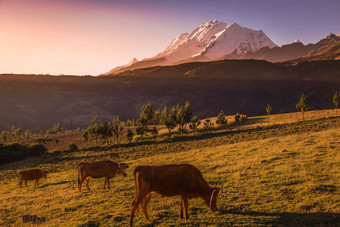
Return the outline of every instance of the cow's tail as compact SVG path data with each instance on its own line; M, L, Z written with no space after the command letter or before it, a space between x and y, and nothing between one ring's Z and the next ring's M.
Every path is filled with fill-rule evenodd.
M137 169L137 167L134 172L135 186L136 198L137 196L137 192L139 192L139 186L140 182L138 181L140 180L139 177L140 173Z

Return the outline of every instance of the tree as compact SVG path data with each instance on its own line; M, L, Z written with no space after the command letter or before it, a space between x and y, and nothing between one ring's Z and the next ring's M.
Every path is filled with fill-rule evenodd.
M222 109L220 113L219 113L217 117L216 124L219 125L220 128L226 128L228 123L227 122L226 116L225 115Z
M140 117L141 118L145 119L148 123L153 119L154 115L154 113L152 105L149 103L147 104L142 106Z
M100 134L99 133L98 121L99 119L98 116L94 117L91 121L91 124L85 131L88 133L85 135L90 136L95 139L96 145L98 145L98 139ZM83 137L84 139L84 136L85 132L84 132Z
M161 111L158 109L154 111L153 117L151 121L151 124L156 125L160 124L161 120Z
M130 129L128 129L127 132L127 138L129 141L130 144L132 140L134 135L133 131Z
M113 133L116 139L117 143L119 143L119 138L124 128L124 124L122 121L121 123L118 116L116 117L114 117L112 121L112 127Z
M110 145L110 141L109 141L110 139L113 135L113 129L111 123L107 121L104 122L98 126L97 131L97 132L100 136L100 137L106 141L106 144Z
M192 117L192 111L190 105L190 104L187 100L184 106L180 106L178 103L176 107L175 106L176 114L176 122L180 125L179 130L182 133L186 131L186 125L191 122L190 121Z
M174 120L172 115L170 113L167 118L165 120L165 124L169 132L169 136L171 131L171 130L175 128L176 124L176 121Z
M203 130L204 129L206 131L212 131L214 124L215 123L212 123L210 119L206 119L204 122Z
M272 110L272 107L268 104L265 108L266 111L268 116L268 126L269 124L269 116Z
M11 129L12 137L15 138L21 138L22 134L22 131L20 127L16 128L14 127L16 126L12 126Z
M51 128L46 131L47 134L56 134L62 132L63 130L60 123L55 123L57 124L54 124Z
M185 119L184 118L184 109L181 105L177 111L176 118L176 122L181 126L178 129L181 134L184 132Z
M299 101L296 105L296 108L298 112L299 110L302 114L302 119L304 122L304 112L310 110L310 108L307 102L307 97L303 94L302 94L299 99Z
M88 136L89 134L87 130L85 130L82 135L82 137L84 141L88 141Z
M1 138L2 142L4 142L10 139L11 137L11 133L5 130L3 130L0 135L0 140Z
M27 129L24 134L24 136L27 140L28 139L32 136L32 133Z
M337 117L337 108L339 104L340 94L336 91L333 96L333 102L335 106L335 111Z
M160 124L165 124L166 120L168 116L167 106L164 106L163 111L162 109L160 120Z
M128 119L126 123L127 128L128 127L135 126L135 121L134 120L130 120Z
M193 129L194 135L195 133L196 132L198 127L201 123L201 122L197 115L193 115L195 116L191 119L191 124L190 122L189 127L192 131Z
M235 121L235 123L240 123L241 121L241 115L237 112L234 117Z
M184 126L184 130L186 130L186 126L189 122L190 124L190 122L192 118L192 114L193 112L190 106L190 102L188 101L186 101L184 106L183 111Z
M141 138L148 130L148 126L153 118L154 114L152 106L149 102L147 105L143 105L143 107L142 107L139 119L137 119L137 123L136 121L137 126L136 130L137 134L141 135Z

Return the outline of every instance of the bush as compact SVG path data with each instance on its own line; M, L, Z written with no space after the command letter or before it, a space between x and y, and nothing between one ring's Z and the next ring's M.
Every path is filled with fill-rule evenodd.
M71 144L68 144L69 151L77 151L78 150L78 146L74 143L69 143Z
M20 144L16 142L8 144L2 147L9 152L19 152L24 151L24 147Z
M6 163L23 159L30 156L37 156L46 153L47 149L41 144L35 144L37 143L26 145L24 146L18 143L10 143L12 144L5 145L1 145L0 148L0 163Z
M31 156L44 154L45 153L47 152L47 148L44 145L36 143L34 143L32 144L26 145L26 150L27 154Z

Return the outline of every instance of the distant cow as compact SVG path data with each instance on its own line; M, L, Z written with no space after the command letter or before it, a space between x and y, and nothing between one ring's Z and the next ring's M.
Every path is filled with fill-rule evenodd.
M100 162L84 163L79 164L78 171L78 189L80 193L81 191L81 187L83 182L85 181L85 185L90 192L89 183L89 178L91 177L96 178L100 178L105 177L104 188L105 190L106 182L110 190L109 180L118 174L123 174L121 175L127 176L126 172L126 168L128 168L128 165L124 164L125 163L118 164L111 161L98 161Z
M112 158L117 158L118 160L119 156L117 153L111 153L110 156Z
M43 177L47 178L47 172L43 170L37 169L32 169L30 170L22 171L18 174L20 174L20 180L19 184L22 189L22 184L24 180L25 182L26 188L27 186L27 180L35 180L35 185L33 186L38 186L39 184L39 179Z
M147 211L147 206L151 198L151 192L155 192L162 196L174 196L179 195L181 196L180 207L180 218L183 218L183 214L186 221L189 218L188 213L188 199L201 197L203 199L208 207L213 211L217 210L216 204L217 202L217 197L220 189L215 187L210 187L207 182L203 178L201 172L194 166L186 164L179 165L149 166L137 166L134 171L136 196L132 204L129 224L132 226L134 213L138 208L139 204L141 204L146 220L150 221Z

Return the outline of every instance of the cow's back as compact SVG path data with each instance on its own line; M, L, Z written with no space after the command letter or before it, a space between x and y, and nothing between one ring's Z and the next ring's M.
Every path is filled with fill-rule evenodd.
M42 171L39 169L30 169L32 170L21 171L20 174L23 179L27 180L31 180L40 179L42 176Z
M115 163L111 161L99 161L101 162L84 163L80 164L79 167L83 175L84 174L85 174L94 178L109 177L113 177L117 171L118 169L118 164Z
M140 178L141 178L150 184L151 190L165 196L171 196L184 194L193 195L194 198L196 194L200 194L204 190L207 185L200 172L197 168L191 165L185 164L175 165L153 166L142 166L136 167L134 172L136 175L137 171Z

